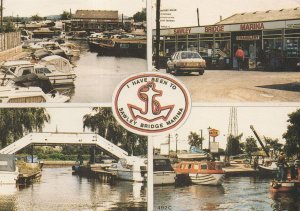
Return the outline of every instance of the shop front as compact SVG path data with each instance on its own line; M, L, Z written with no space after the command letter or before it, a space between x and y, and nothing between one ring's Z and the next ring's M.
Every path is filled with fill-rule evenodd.
M166 29L161 30L160 47L161 64L164 66L164 62L176 51L197 51L206 61L209 69L237 69L237 62L235 57L235 53L238 47L242 47L245 54L243 69L248 70L261 70L265 69L276 70L295 70L300 60L300 52L299 48L300 42L300 19L295 20L286 20L235 24L213 25L207 26ZM154 38L154 47L156 42ZM155 29L153 33L155 36Z

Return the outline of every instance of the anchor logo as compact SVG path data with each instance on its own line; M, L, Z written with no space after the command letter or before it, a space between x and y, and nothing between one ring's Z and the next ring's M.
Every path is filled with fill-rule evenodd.
M153 122L159 119L163 119L165 121L167 120L171 113L175 105L161 106L159 102L156 98L161 97L163 93L162 90L157 90L156 88L156 84L152 81L148 82L139 88L137 94L140 100L144 102L145 104L144 108L141 108L137 106L131 104L127 104L130 112L134 120L136 120L139 118L144 120L148 122Z

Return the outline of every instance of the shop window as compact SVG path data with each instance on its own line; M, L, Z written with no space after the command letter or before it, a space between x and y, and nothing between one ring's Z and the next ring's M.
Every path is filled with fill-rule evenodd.
M165 56L170 56L176 51L175 46L175 42L165 42Z
M204 57L212 57L213 55L213 41L203 40L200 39L200 43L199 50L200 55Z
M224 41L215 41L215 49L214 53L216 57L223 58L231 57L230 56L230 40L226 40Z
M185 41L186 42L178 41L177 44L177 50L179 51L183 51L187 50L187 42Z
M298 39L296 38L287 38L285 39L286 49L286 56L289 57L297 57L298 55Z

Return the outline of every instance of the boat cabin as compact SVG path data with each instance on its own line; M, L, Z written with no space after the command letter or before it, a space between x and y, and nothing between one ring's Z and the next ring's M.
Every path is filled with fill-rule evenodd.
M190 162L180 162L177 167L176 169L176 173L224 173L223 169L222 171L223 164L219 162L203 161L199 162L194 161Z

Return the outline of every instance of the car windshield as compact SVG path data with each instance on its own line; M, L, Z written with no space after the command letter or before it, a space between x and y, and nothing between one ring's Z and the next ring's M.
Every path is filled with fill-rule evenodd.
M199 54L196 52L182 52L181 54L181 58L184 59L191 59L198 58L196 59L201 58Z

